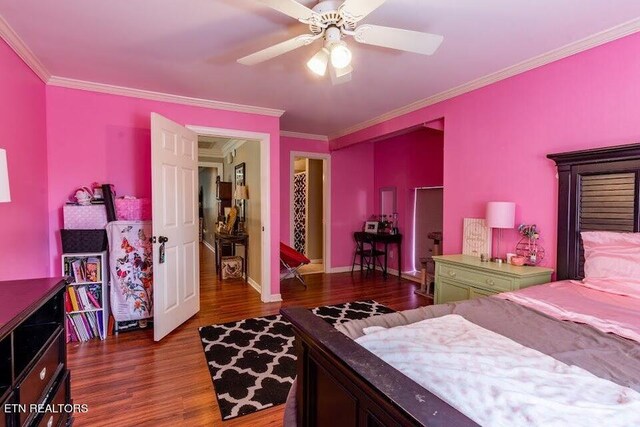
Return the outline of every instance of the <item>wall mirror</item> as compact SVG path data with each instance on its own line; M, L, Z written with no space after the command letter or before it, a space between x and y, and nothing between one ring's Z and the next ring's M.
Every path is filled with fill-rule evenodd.
M396 187L384 187L380 189L380 214L383 215L392 216L393 213L397 212L396 197Z

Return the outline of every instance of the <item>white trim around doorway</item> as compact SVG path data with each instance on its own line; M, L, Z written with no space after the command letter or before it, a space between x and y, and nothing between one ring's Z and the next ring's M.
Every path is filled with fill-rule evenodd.
M318 153L298 151L291 151L289 164L290 170L288 175L289 183L289 191L290 201L289 205L290 227L290 243L293 244L294 238L294 221L293 212L294 204L293 195L294 191L293 178L295 171L295 158L299 157L312 159L323 160L323 241L323 252L324 272L328 273L332 272L331 267L331 199L330 195L331 191L331 155L327 153Z
M271 136L269 133L263 133L230 129L191 125L185 126L199 135L259 141L260 145L261 211L262 232L261 263L261 282L259 286L250 285L260 292L262 302L266 302L281 301L280 294L274 295L271 294L271 229L270 225L271 187L270 160Z

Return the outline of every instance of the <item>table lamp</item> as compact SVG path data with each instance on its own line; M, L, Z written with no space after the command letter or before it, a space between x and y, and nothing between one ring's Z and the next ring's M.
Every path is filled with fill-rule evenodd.
M237 185L235 190L234 197L235 201L242 201L242 205L241 222L239 225L239 231L244 233L244 227L246 219L246 214L245 201L249 199L248 190L247 186L243 185Z
M6 150L0 148L0 202L10 202L11 200L9 183L8 168L6 153Z
M492 261L500 263L504 261L501 255L500 249L502 238L502 229L513 229L515 226L515 203L511 202L488 202L486 208L486 220L488 228L498 229L497 250L494 254Z

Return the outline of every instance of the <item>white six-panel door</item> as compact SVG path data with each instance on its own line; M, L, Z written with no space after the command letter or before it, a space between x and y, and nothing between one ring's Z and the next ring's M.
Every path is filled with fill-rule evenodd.
M199 284L198 201L197 197L198 151L197 134L155 113L151 113L152 198L154 249L154 338L157 342L200 310ZM164 250L164 262L160 262L160 253L161 241L167 239Z

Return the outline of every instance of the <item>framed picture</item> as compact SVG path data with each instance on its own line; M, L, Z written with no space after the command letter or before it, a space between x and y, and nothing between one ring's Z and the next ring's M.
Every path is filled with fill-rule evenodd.
M235 166L235 185L237 186L242 185L242 186L246 185L245 182L245 164L244 162Z
M366 221L365 224L365 229L364 231L368 233L376 233L378 232L378 228L379 222L375 221Z
M464 218L463 229L463 254L479 257L483 255L491 256L491 229L487 227L485 219Z

